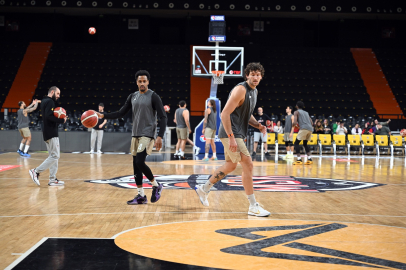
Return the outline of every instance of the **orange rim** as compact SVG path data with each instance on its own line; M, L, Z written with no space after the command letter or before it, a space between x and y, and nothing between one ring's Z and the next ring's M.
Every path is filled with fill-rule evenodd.
M212 73L218 77L222 74L226 73L224 72L226 71L212 71Z

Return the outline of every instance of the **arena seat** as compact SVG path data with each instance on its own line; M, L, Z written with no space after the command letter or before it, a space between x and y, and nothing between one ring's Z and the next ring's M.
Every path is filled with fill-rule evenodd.
M319 140L319 145L321 149L322 150L318 152L321 154L322 154L324 149L326 148L328 149L327 153L331 153L333 152L332 141L332 136L329 134L319 134L318 138Z

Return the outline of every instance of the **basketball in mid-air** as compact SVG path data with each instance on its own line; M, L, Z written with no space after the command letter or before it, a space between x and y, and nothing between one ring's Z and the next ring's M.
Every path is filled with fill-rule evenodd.
M66 113L65 109L61 108L62 107L58 107L54 109L54 116L58 118L62 119L66 117Z
M402 129L400 132L400 134L402 137L406 137L406 129Z
M88 110L83 113L81 117L81 123L87 128L93 128L98 122L98 117L97 113L93 110Z
M94 35L96 33L96 29L94 27L90 27L88 30L88 31L90 35Z
M170 106L166 105L164 107L165 112L167 112L167 114L170 110Z

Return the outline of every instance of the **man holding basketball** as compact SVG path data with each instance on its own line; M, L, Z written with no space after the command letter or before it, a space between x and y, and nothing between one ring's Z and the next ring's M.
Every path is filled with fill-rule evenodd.
M245 81L237 85L230 93L226 104L221 114L221 118L222 122L219 129L218 136L224 146L225 156L226 161L224 165L216 170L207 182L203 185L196 185L195 189L203 206L209 206L208 197L210 190L213 185L221 180L228 174L235 170L239 162L242 166L242 181L248 200L250 204L248 214L261 217L269 216L271 213L262 208L256 200L254 194L252 172L253 174L253 165L251 157L243 140L247 137L248 131L248 124L258 129L262 134L266 134L266 127L261 125L252 114L256 105L258 91L256 88L264 74L264 67L259 63L249 63L244 71Z
M145 162L147 155L151 155L154 144L158 152L162 147L162 140L166 128L167 118L161 99L156 93L148 88L150 77L149 71L144 70L139 70L135 75L138 87L138 91L129 95L124 105L119 111L115 112L102 114L98 113L98 118L113 119L120 118L124 116L132 109L133 128L132 132L131 151L133 158L134 177L138 190L138 195L133 199L126 203L130 205L147 204L147 199L143 189L143 174L149 179L152 185L152 191L151 202L154 203L160 199L163 186L156 181L150 169ZM157 116L159 120L159 132L156 137L157 125Z
M41 112L43 120L42 129L43 133L43 137L47 148L49 156L41 165L34 169L29 170L30 175L35 184L40 185L39 178L40 173L48 169L50 170L50 176L48 184L50 186L63 186L65 182L60 181L56 178L56 174L58 169L58 162L60 155L60 147L58 133L58 123L65 123L68 117L62 118L58 118L54 116L55 103L60 97L60 89L53 85L48 91L48 95L42 99L41 104Z

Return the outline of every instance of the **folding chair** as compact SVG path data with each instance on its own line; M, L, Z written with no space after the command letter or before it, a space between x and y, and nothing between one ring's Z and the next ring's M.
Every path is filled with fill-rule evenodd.
M390 135L390 140L391 156L393 156L394 152L394 150L399 149L401 150L403 156L406 152L406 144L403 145L402 136L398 135L392 135L391 137Z
M376 153L379 157L381 149L382 150L387 150L386 154L390 154L389 140L387 135L377 135L375 136L376 146Z
M362 142L361 143L362 151L362 155L366 154L365 153L365 147L374 147L375 145L374 136L372 135L363 135L365 134L361 135ZM368 154L371 153L375 152L373 150L372 152L368 152Z
M361 136L359 135L348 135L348 138L347 138L349 145L349 147L352 147L358 149L357 154L361 154ZM350 154L350 149L348 149L348 153Z
M347 153L346 141L346 135L340 135L334 134L333 137L333 145L334 155L336 155L337 151L337 146L341 147L344 146L344 152Z
M333 152L332 141L332 136L329 134L321 134L318 136L319 142L319 154L322 155L323 151L323 146L324 148L328 147L330 150L326 153L331 153Z

